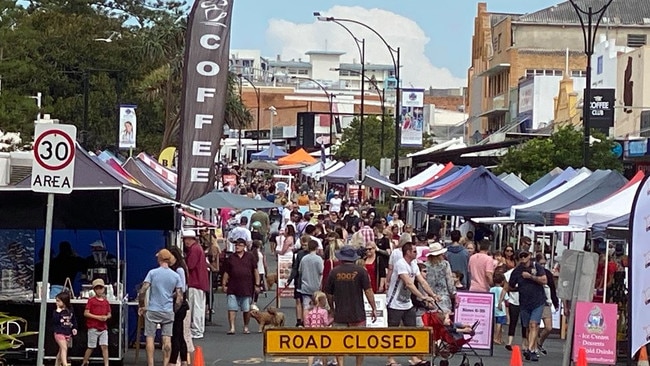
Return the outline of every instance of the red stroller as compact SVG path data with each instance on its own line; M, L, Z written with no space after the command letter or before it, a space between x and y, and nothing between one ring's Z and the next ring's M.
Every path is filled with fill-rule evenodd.
M441 357L440 366L449 366L449 359L453 357L456 353L461 353L463 357L460 366L470 366L470 361L466 352L462 351L465 345L479 361L473 364L476 366L483 366L483 362L481 357L471 346L470 342L475 333L465 333L451 332L439 317L440 310L430 310L422 315L423 326L432 327L432 341L434 345L433 360L435 365L435 359ZM479 325L478 321L472 325L472 331Z

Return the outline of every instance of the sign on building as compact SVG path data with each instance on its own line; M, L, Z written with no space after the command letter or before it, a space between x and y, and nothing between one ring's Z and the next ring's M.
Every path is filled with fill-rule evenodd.
M591 97L589 103L590 123L590 127L599 131L609 136L609 129L614 126L614 115L615 89L591 89Z

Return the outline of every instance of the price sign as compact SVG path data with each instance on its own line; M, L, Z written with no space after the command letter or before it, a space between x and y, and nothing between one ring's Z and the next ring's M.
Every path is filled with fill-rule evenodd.
M32 168L31 185L32 190L36 192L67 194L71 193L73 186L76 131L75 125L47 124L36 124L35 135L35 139L33 152L34 156Z

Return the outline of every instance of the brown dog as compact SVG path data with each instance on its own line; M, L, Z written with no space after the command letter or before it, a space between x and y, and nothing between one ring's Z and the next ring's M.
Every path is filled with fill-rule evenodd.
M272 327L284 327L285 317L284 313L280 312L273 308L270 308L266 311L260 311L256 305L251 305L251 309L250 313L251 317L255 319L259 324L259 332L261 333L266 329Z
M277 273L266 274L266 282L267 286L266 290L269 290L273 288L273 285L276 285L278 281L278 277Z

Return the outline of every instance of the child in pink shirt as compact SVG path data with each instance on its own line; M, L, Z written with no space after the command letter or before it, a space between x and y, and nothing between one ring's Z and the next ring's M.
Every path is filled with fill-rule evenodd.
M312 297L312 305L304 319L304 326L309 328L314 327L329 327L333 322L333 317L330 316L330 308L327 299L326 294L320 291L316 291ZM314 356L308 356L308 366L322 366L323 364L322 359L317 359L314 361Z

